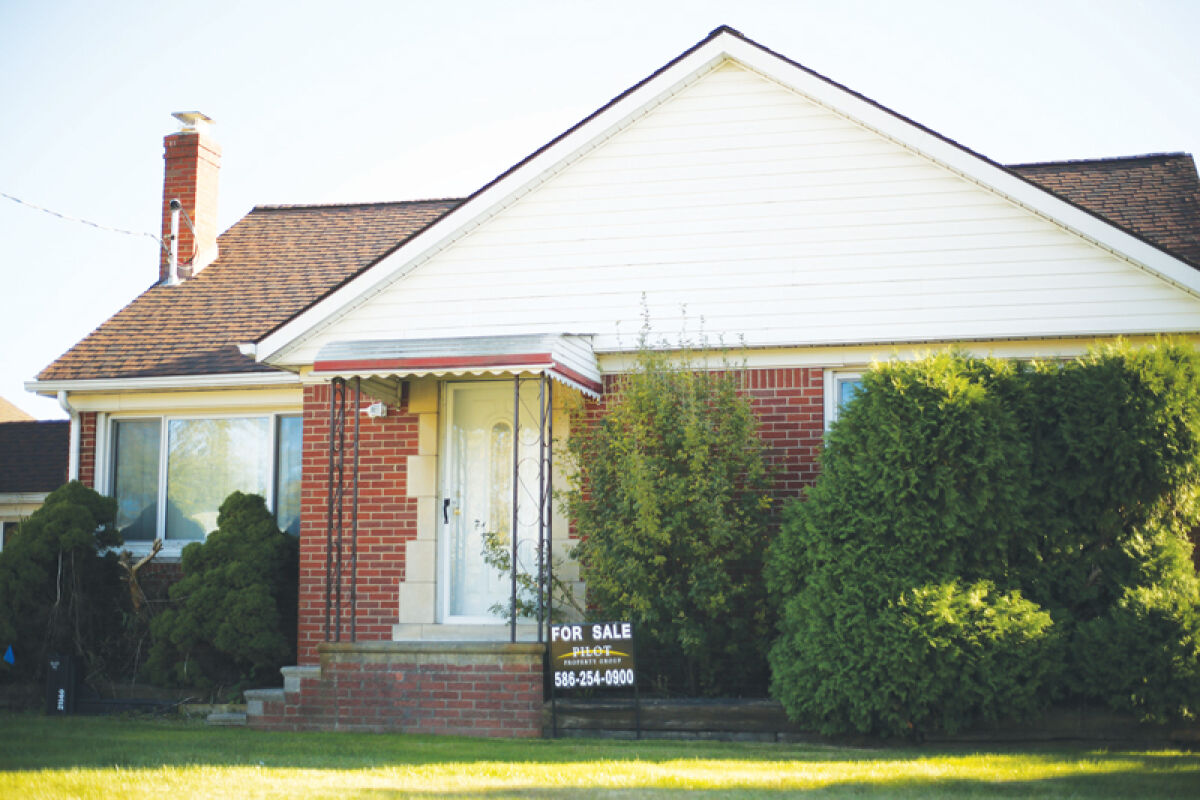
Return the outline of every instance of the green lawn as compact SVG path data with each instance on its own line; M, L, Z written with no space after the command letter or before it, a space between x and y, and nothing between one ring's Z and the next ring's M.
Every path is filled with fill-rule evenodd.
M205 727L202 723L143 719L88 718L52 719L36 715L0 714L0 798L216 798L317 797L586 798L673 797L697 791L716 797L769 797L792 794L822 798L883 797L1200 798L1200 754L1175 751L1146 752L1055 748L860 748L789 745L572 740L534 741L321 733L285 734Z

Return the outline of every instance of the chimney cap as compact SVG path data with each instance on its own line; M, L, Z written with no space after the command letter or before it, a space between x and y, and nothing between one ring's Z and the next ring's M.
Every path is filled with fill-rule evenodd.
M181 123L181 132L206 132L209 126L214 124L212 119L203 113L196 111L189 112L175 112L171 115Z

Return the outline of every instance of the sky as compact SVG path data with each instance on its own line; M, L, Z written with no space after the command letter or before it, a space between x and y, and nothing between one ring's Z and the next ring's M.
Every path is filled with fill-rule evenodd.
M222 231L259 204L403 200L466 195L723 24L1002 164L1200 150L1200 0L813 0L557 1L209 0L188 3L132 0L0 0L0 192L25 201L0 200L0 395L39 418L64 418L56 402L27 393L22 384L156 281L159 219L162 187L162 137L178 129L171 112L199 110L215 120L214 135L223 150L218 214ZM46 214L28 203L106 227L100 228Z

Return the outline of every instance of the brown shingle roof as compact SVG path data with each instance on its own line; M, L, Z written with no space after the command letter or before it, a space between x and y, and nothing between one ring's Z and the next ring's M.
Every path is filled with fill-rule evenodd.
M22 421L0 423L0 493L36 493L53 491L67 481L68 460L69 421Z
M1200 180L1193 157L1184 152L1104 159L1012 165L1008 168L1023 177L1109 220L1173 254L1200 266Z
M240 373L272 370L239 353L237 344L254 341L394 250L404 241L457 206L461 200L445 199L406 202L347 205L257 207L219 238L220 259L178 286L154 285L37 375L40 381Z

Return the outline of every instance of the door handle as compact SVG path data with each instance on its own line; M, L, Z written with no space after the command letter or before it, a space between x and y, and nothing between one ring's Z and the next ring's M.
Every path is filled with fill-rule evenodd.
M444 523L447 525L449 521L448 516L449 508L451 503L451 499L445 498L443 502L443 511Z

